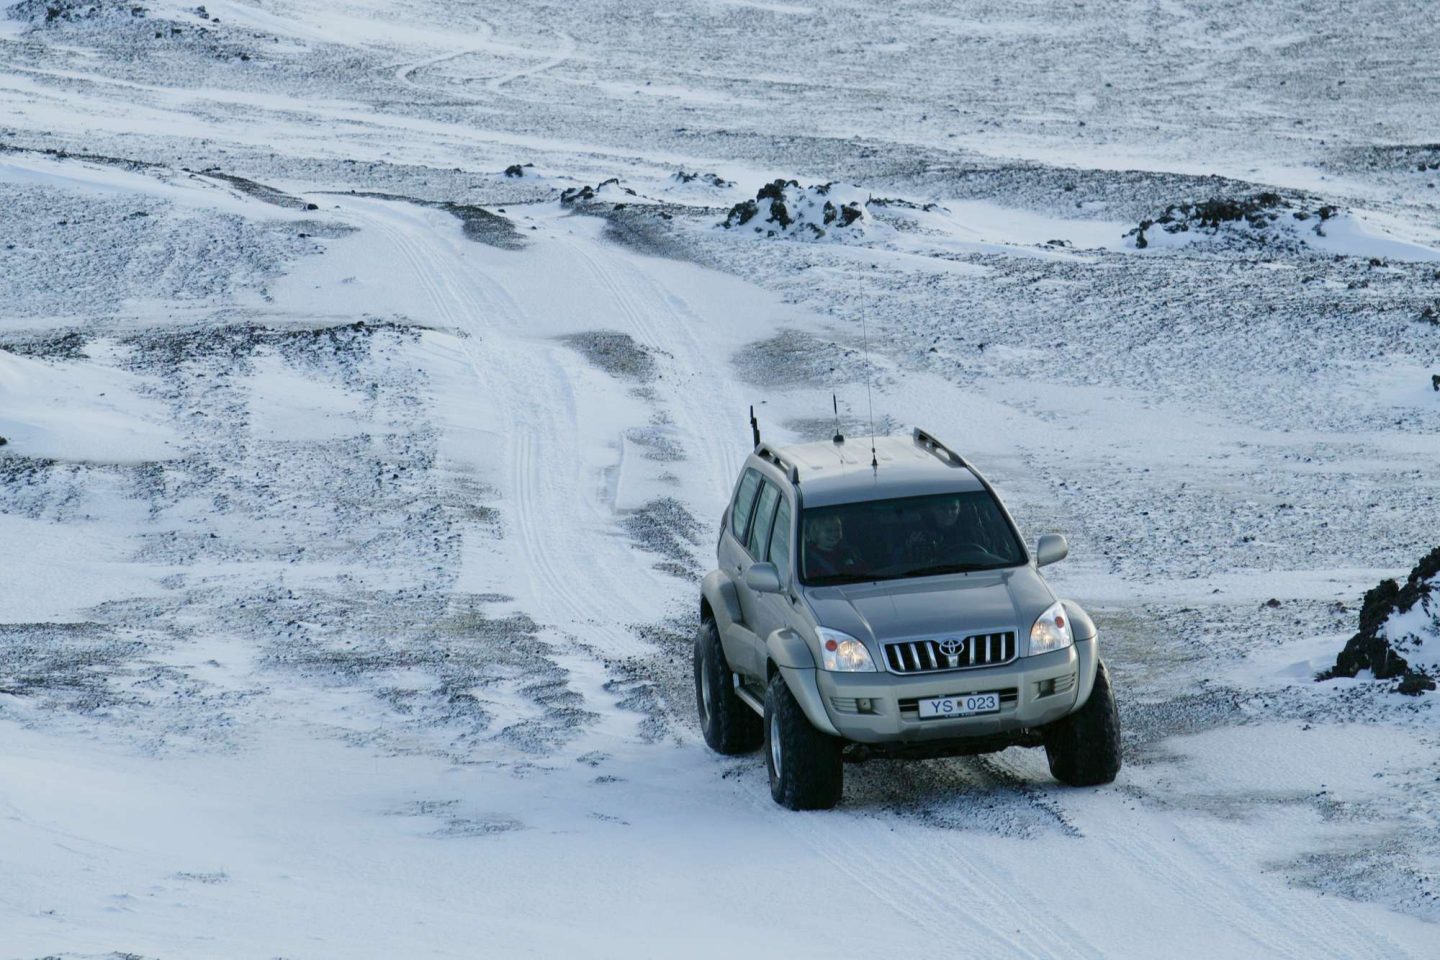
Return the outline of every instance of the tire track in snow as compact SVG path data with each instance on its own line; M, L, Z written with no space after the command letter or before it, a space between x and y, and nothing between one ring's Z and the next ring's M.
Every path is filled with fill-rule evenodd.
M723 503L741 462L736 445L724 443L720 438L727 435L726 422L732 414L738 422L741 406L726 401L731 382L713 373L717 366L693 331L703 321L680 295L666 293L651 277L632 269L624 278L640 288L630 291L617 276L621 267L610 263L619 256L611 251L571 239L567 243L599 284L608 291L631 326L627 331L644 345L670 356L675 373L699 384L687 386L674 381L670 390L674 402L666 409L686 441L686 450L699 450L698 473L706 478L718 501ZM672 322L662 331L649 317L676 314L679 322ZM695 402L696 397L705 398L704 404ZM642 296L648 303L637 303Z
M402 64L394 71L395 80L420 92L451 97L478 104L492 103L494 98L490 96L478 96L450 86L434 86L418 82L414 77L419 71L468 56L493 53L494 27L482 20L483 33L478 41L464 47ZM485 89L492 94L525 102L537 102L517 95L505 89L512 82L540 74L566 62L573 56L577 47L573 38L563 33L557 33L560 45L556 51L537 55L544 58L541 63L484 79Z
M639 652L639 645L627 625L650 616L642 606L627 603L653 573L622 544L609 510L601 511L576 454L579 441L573 383L553 355L563 347L522 335L529 325L527 311L477 265L466 264L469 241L437 229L420 213L406 213L383 201L364 201L368 221L382 230L415 275L436 316L447 326L471 334L460 341L477 381L490 399L501 407L500 422L509 427L502 469L514 517L506 527L514 533L519 556L510 573L526 581L525 601L529 615L614 657ZM582 541L605 555L578 568L572 544ZM483 358L474 351L482 339L486 346Z
M823 816L787 815L782 822L787 832L841 872L881 908L906 919L938 943L959 942L978 955L1013 957L1025 960L1067 960L1074 957L1101 958L1104 954L1076 929L1032 899L1022 899L1010 891L1021 886L1004 868L965 845L963 833L955 839L938 831L895 830L887 822L855 817L839 811ZM753 793L756 810L775 811L766 787L761 787ZM1012 927L1006 918L1024 918L1020 928Z
M549 70L565 62L572 57L576 49L575 41L568 34L558 33L557 35L561 42L559 50L549 56L541 63L533 67L521 69L486 81L487 88L498 93L503 93L503 87L516 80L534 76Z
M1275 884L1258 881L1252 872L1215 854L1230 848L1222 841L1199 843L1178 824L1172 828L1177 836L1167 839L1151 832L1115 830L1101 837L1086 831L1128 862L1142 866L1148 875L1166 878L1166 884L1186 902L1208 905L1230 929L1238 931L1255 946L1254 956L1330 957L1357 960L1392 958L1406 955L1379 927L1343 915L1364 907L1336 899L1318 900L1295 890L1280 896Z

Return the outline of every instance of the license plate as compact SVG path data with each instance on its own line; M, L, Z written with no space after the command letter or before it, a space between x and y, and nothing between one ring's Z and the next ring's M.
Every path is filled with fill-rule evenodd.
M1000 697L998 692L991 692L963 696L922 698L918 700L919 716L923 719L929 718L960 717L999 712L1000 708Z

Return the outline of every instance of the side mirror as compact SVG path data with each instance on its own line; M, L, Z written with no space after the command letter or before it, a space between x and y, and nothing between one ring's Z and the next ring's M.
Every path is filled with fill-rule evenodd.
M1036 566L1039 567L1054 563L1068 556L1068 544L1064 536L1056 534L1048 534L1040 537L1038 542L1035 555Z
M751 590L761 593L779 593L783 590L778 570L774 564L766 562L758 562L753 564L745 571L744 578L745 585Z

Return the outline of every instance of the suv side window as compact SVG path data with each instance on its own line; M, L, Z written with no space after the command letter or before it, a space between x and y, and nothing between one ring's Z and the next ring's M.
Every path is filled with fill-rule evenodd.
M737 488L731 516L731 532L741 544L745 543L749 523L755 503L755 495L761 479L757 471L751 469L746 471Z
M789 502L782 498L778 507L769 544L767 559L777 567L782 584L787 583L790 575L789 554L791 535L791 510Z
M781 498L778 490L771 484L767 482L763 486L757 505L749 537L748 550L752 557L763 560L764 550L770 537L771 525L777 502Z

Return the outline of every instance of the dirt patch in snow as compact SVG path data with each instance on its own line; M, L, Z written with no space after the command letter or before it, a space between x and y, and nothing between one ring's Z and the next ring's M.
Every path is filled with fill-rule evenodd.
M42 698L49 707L61 706L82 713L89 713L122 702L124 696L112 681L112 675L147 651L146 645L139 641L123 637L107 626L91 622L70 623L0 624L0 693L29 698Z
M741 377L749 383L775 388L821 387L861 381L864 376L864 352L797 330L781 330L775 336L748 344L732 356L732 363Z
M288 209L313 210L318 208L316 204L309 203L275 188L238 175L227 174L213 168L200 171L200 175L227 183L247 195L272 205Z
M49 331L43 333L0 336L0 350L23 356L56 360L76 360L85 359L86 334L75 330L61 332Z
M622 527L640 547L663 558L654 568L688 580L698 580L700 570L693 551L702 541L702 531L700 525L682 503L670 496L649 501L641 508L625 516L621 522Z
M651 350L636 342L630 334L609 330L596 330L567 335L559 338L564 343L578 351L593 365L619 379L644 383L653 381L656 377L656 366Z
M652 742L677 735L681 729L698 732L693 680L693 647L698 615L667 618L657 623L641 625L635 628L637 635L652 645L652 651L644 655L604 660L610 678L605 685L606 690L618 696L620 707L641 713L640 734L646 740Z
M504 250L521 250L525 245L525 240L510 219L473 204L441 203L440 207L461 220L463 233L468 239Z

